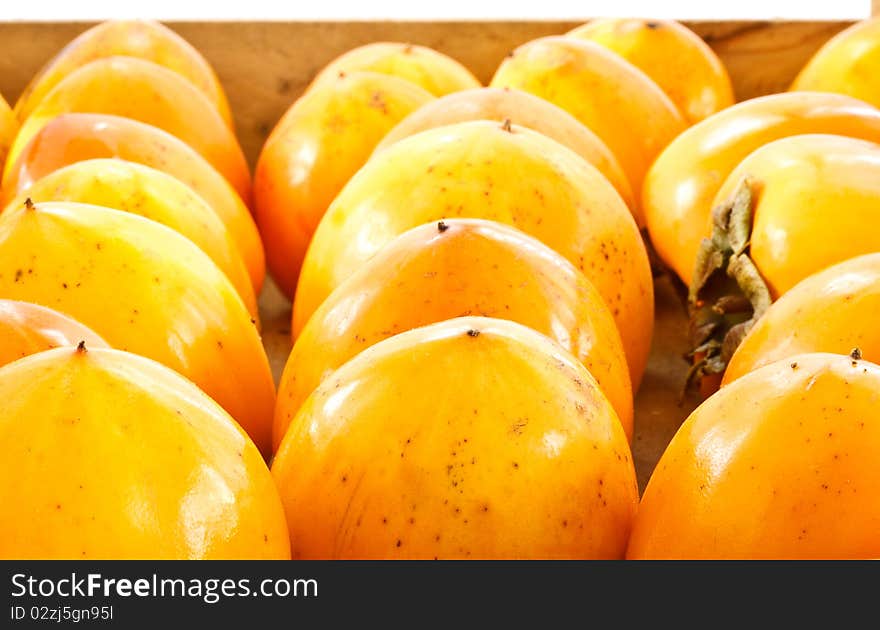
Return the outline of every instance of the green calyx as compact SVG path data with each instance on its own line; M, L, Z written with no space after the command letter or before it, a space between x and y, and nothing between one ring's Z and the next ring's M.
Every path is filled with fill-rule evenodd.
M690 323L691 359L698 354L701 358L692 366L688 376L687 384L706 375L723 373L732 355L750 329L769 307L772 301L768 287L749 256L754 201L751 181L744 177L737 185L731 197L713 210L713 232L711 238L703 239L695 266L695 271L688 295L688 307Z

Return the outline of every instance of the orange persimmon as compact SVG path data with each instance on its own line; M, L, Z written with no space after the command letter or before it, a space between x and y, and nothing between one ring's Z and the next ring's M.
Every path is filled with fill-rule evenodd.
M16 117L23 122L50 91L56 85L74 70L96 59L114 56L128 56L147 60L179 73L207 96L229 126L232 127L232 117L226 96L216 74L202 55L191 45L174 31L155 21L139 20L109 20L101 23L85 31L70 42L41 68L22 93L15 106Z
M574 357L545 336L512 321L467 316L412 330L377 343L341 367L308 398L291 424L273 461L272 472L286 509L293 558L619 558L623 554L638 499L635 474L627 440L616 414L590 373Z
M324 216L314 236L303 265L294 305L293 333L297 336L320 303L339 285L396 236L420 224L454 217L483 218L513 225L550 246L580 269L599 291L616 320L623 342L635 389L639 382L646 362L653 325L653 294L650 267L640 232L622 198L601 173L568 148L530 129L486 121L471 121L429 130L405 139L376 154L347 184Z
M60 348L33 355L0 369L0 397L4 402L0 414L0 559L289 559L289 544L283 509L269 472L256 447L226 412L188 380L156 362L125 352L82 345L77 348Z
M491 82L491 86L517 88L543 98L566 110L600 137L613 152L627 175L633 192L639 198L644 176L654 159L686 126L681 113L658 85L640 70L616 54L593 42L562 36L541 38L522 45L503 61ZM644 213L639 208L636 214L639 227L644 226Z
M174 136L156 127L123 117L103 114L75 114L62 114L48 122L34 137L23 150L15 165L9 165L4 176L2 189L5 202L32 187L35 181L60 168L81 161L96 158L116 158L142 164L167 173L189 186L203 198L219 216L235 241L248 269L255 294L259 294L265 275L265 262L263 248L255 222L248 209L231 185L196 151Z
M801 92L780 94L757 98L734 105L698 123L677 137L660 155L648 171L643 187L642 204L651 241L658 255L687 285L691 282L701 241L712 233L709 227L713 200L722 184L734 168L750 153L771 141L798 134L815 133L836 134L880 142L880 110L850 97L828 93Z
M511 320L528 326L555 340L588 368L615 409L628 437L632 436L633 396L623 346L613 318L596 289L570 262L537 240L504 224L477 219L451 219L414 228L390 242L330 295L310 319L293 346L279 385L279 396L285 402L276 408L272 439L276 448L295 413L309 394L337 368L363 350L392 335L421 326L464 315L477 315Z
M114 347L156 359L192 380L231 414L266 454L271 450L271 430L275 393L269 364L254 322L227 277L194 243L166 226L127 212L71 202L47 202L6 209L0 216L0 297L34 302L64 312L90 327Z
M366 71L395 76L415 84L436 96L440 96L461 90L480 87L480 83L467 68L453 58L427 47L405 43L389 42L375 42L349 50L327 64L312 82L311 89L326 79L358 71Z
M454 93L435 100L422 106L394 127L377 146L378 151L416 133L446 125L475 120L509 121L513 124L532 129L570 148L599 170L614 186L631 209L635 207L635 200L627 178L614 155L604 142L569 113L551 103L526 92L509 88L478 88Z
M13 300L0 299L0 367L26 356L57 347L68 346L73 347L84 341L89 348L103 348L108 346L95 332L79 322L57 311L32 303Z
M693 124L733 104L734 96L731 82L725 67L713 50L695 33L679 22L668 20L629 18L605 18L593 20L570 31L565 35L595 42L618 54L647 74L670 98L689 122Z
M876 18L860 21L834 36L817 51L800 72L791 86L791 90L800 91L804 90L840 93L860 99L880 108L880 18Z
M78 162L55 171L38 180L24 193L7 205L14 207L22 206L28 197L32 202L67 201L103 206L136 214L166 225L189 239L207 254L228 277L254 318L258 317L257 302L251 282L241 256L227 228L208 204L193 190L172 176L155 169L131 162L105 158Z
M858 347L864 358L875 363L880 362L880 328L877 324L877 316L880 311L880 252L850 259L807 277L788 291L765 312L738 347L727 365L723 382L727 384L767 364L799 354L811 352L827 352L845 354Z
M116 56L98 59L74 70L52 88L23 122L9 153L7 169L13 165L26 145L41 128L54 117L66 113L105 113L131 118L163 129L187 143L197 151L229 181L246 203L250 200L251 182L247 162L235 136L209 99L181 75L160 65L137 58Z
M329 205L352 175L366 162L378 142L397 122L433 98L428 92L400 78L371 72L354 72L328 78L307 92L291 106L273 130L262 149L254 175L254 215L264 242L269 269L279 288L292 300L303 257L315 228Z
M880 557L880 493L880 408L876 402L880 388L880 366L844 355L812 353L774 362L725 386L696 409L676 433L651 476L640 505L627 552L628 558L806 559L810 558L865 559Z

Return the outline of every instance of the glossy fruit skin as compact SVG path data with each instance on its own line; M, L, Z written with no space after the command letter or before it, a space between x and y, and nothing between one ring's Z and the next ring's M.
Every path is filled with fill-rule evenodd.
M254 318L258 317L257 301L245 266L231 235L213 209L193 190L175 178L153 168L117 159L97 159L78 162L48 174L7 206L20 207L28 197L32 202L67 201L102 206L133 213L158 222L173 229L193 242L214 261L230 280Z
M848 356L814 353L772 363L725 386L693 412L677 432L652 475L642 499L626 556L636 559L653 558L876 558L880 553L880 497L876 491L880 480L880 425L876 395L880 387L880 367L866 361L855 361Z
M303 258L314 230L329 205L352 175L366 162L379 140L402 118L434 98L429 93L415 85L397 77L369 72L356 72L328 78L308 91L287 111L264 145L255 172L254 187L255 217L264 241L269 268L278 286L292 299Z
M75 347L83 340L89 348L104 348L109 347L103 339L90 329L77 321L57 311L28 302L0 299L0 367L29 355L58 347L66 346Z
M791 90L825 91L848 95L865 101L880 108L880 82L877 75L880 70L880 19L875 17L855 24L839 33L820 48L802 69L791 86Z
M0 169L4 166L7 154L18 131L18 124L11 109L1 94L0 96Z
M118 350L60 348L32 356L0 369L0 393L5 401L0 418L0 557L8 559L212 559L286 559L290 556L283 510L268 470L254 444L226 412L188 380L154 361Z
M416 227L391 241L324 301L297 339L279 384L279 396L285 404L276 406L272 440L276 449L289 423L309 394L338 368L366 348L400 332L463 315L494 317L518 322L552 338L588 368L615 409L628 438L632 437L633 406L632 389L622 343L612 316L596 289L574 266L553 250L518 230L495 222L476 219L452 219Z
M293 332L297 336L313 312L331 292L393 238L417 225L448 218L483 218L515 226L558 252L580 269L599 291L616 320L636 390L647 358L653 325L653 287L648 259L638 228L622 199L600 173L569 149L529 129L513 126L508 130L495 122L473 121L430 130L405 139L374 156L348 183L322 219L305 258L294 304Z
M757 191L757 198L753 208L753 225L750 243L750 255L775 299L781 296L802 279L831 265L861 254L880 251L880 235L865 226L876 225L880 217L880 145L842 136L812 134L781 139L763 146L740 163L720 189L715 204L729 195L737 182L747 175Z
M724 374L724 385L768 364L803 353L820 352L847 354L854 348L859 348L865 360L880 362L880 329L877 325L877 314L880 310L880 254L868 254L850 259L807 277L783 295L767 311L755 325L734 353Z
M701 240L712 233L708 229L713 201L721 185L738 164L753 151L772 141L798 134L823 133L842 135L880 142L880 111L860 101L840 95L804 92L778 94L749 100L733 106L695 125L676 138L659 156L647 174L643 190L642 203L652 244L659 256L686 284L690 284Z
M293 558L616 558L622 556L638 498L634 469L625 435L613 410L587 370L562 348L533 330L506 320L470 317L454 319L406 332L374 345L343 366L311 395L290 427L271 467L287 513Z
M480 83L467 68L449 56L427 47L405 43L389 42L375 42L350 50L328 63L315 78L309 89L312 89L326 79L338 77L340 73L346 74L361 71L366 71L395 76L417 85L435 96L440 96L461 90L480 87Z
M618 55L593 42L567 37L546 37L531 41L517 48L499 67L490 85L494 87L511 87L529 92L565 109L602 139L614 153L626 173L635 196L639 198L644 176L655 157L686 127L683 117L669 98L648 76ZM636 220L640 227L644 225L644 213L639 210Z
M49 121L23 150L15 165L9 165L4 176L2 190L6 203L19 193L29 190L35 181L60 168L81 161L96 158L117 158L145 165L167 173L189 186L208 202L227 227L235 240L250 274L255 294L259 294L265 275L265 258L260 236L251 213L231 185L200 154L177 138L159 128L126 118L112 115L75 113L61 115Z
M649 76L669 97L691 125L735 103L731 81L724 65L711 48L695 33L680 23L672 20L648 20L636 18L606 18L593 20L569 32L566 36L593 41L618 54Z
M267 454L270 450L275 386L258 332L237 292L216 265L188 239L160 224L126 212L67 202L36 203L32 208L11 208L0 215L0 297L34 302L64 312L96 331L113 347L150 357L188 377L229 412Z
M635 208L635 201L628 180L615 156L603 141L566 111L544 100L526 92L509 88L494 88L488 87L461 91L440 98L419 108L394 127L377 146L376 151L380 151L402 139L423 131L446 125L476 120L492 120L501 123L507 120L514 124L534 130L570 148L599 170L609 180L630 208Z
M245 202L250 201L251 185L249 170L242 151L234 134L209 100L186 79L175 72L151 62L131 57L116 56L95 60L71 72L46 95L23 123L9 154L7 169L13 164L28 141L52 118L63 113L102 113L128 117L160 128L179 138L196 150L229 181Z
M36 74L19 98L15 108L16 117L23 122L55 85L74 70L96 59L114 56L128 56L147 60L176 72L187 79L209 99L227 124L232 127L232 116L226 96L216 74L202 55L189 43L170 29L155 21L139 20L109 20L101 23L85 31L69 43Z

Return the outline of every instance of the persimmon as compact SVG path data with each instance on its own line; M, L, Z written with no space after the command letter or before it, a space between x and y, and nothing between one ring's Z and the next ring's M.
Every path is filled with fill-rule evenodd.
M880 108L880 43L880 19L876 18L861 21L840 32L823 45L806 64L793 82L791 89L840 93L860 99Z
M706 353L703 371L720 373L743 336L775 300L801 280L829 266L858 255L880 251L880 233L867 227L880 221L880 145L842 136L812 134L785 138L771 142L752 153L735 168L716 196L712 239L703 241L690 294L692 329L700 332L694 343Z
M66 313L93 329L115 348L141 354L173 368L197 384L235 418L264 452L269 453L275 392L269 364L254 322L227 277L194 243L166 226L127 212L69 202L47 202L6 209L0 216L0 297L34 302Z
M62 346L76 347L82 340L91 348L101 348L108 347L101 337L84 325L62 313L33 303L11 300L0 299L0 367L31 354Z
M160 65L137 58L116 56L98 59L75 69L53 87L23 122L9 153L7 168L14 164L24 147L49 120L63 113L103 113L131 118L160 128L179 138L196 150L229 181L245 202L249 202L251 184L249 170L242 151L234 134L208 98L181 75Z
M617 558L622 556L639 495L626 436L608 400L586 368L552 340L520 324L500 319L465 317L417 328L377 343L341 367L310 396L292 422L271 467L287 513L293 558Z
M635 389L639 383L649 350L653 321L653 294L650 267L641 235L625 203L601 173L568 148L530 129L486 121L471 121L426 131L401 141L374 156L347 184L328 210L315 233L302 268L293 310L293 329L296 337L319 304L339 285L396 236L420 224L456 217L489 219L512 225L535 237L567 258L594 284L614 316L622 338Z
M440 96L461 90L480 87L480 82L465 66L449 56L427 47L407 43L389 42L374 42L348 51L328 63L316 77L309 88L313 88L328 78L332 79L344 74L360 71L366 71L395 76L415 84L419 86L435 96Z
M369 72L356 72L329 77L300 97L283 116L263 146L255 172L254 185L254 214L264 241L269 269L278 286L292 299L302 260L314 230L329 205L352 175L366 162L378 142L397 122L433 98L429 93L417 86L397 77Z
M77 348L61 348L33 355L0 369L0 396L4 401L0 416L0 557L7 559L289 559L289 545L283 509L266 466L254 444L226 412L188 380L156 362L119 350L92 348L85 344Z
M190 188L172 176L152 168L123 160L105 158L81 161L55 171L36 181L31 188L7 205L20 208L28 198L33 202L54 201L69 201L108 207L140 215L166 225L189 239L207 254L228 277L254 318L258 317L257 302L251 282L241 256L228 230L218 216L204 200Z
M339 366L371 345L400 332L463 315L477 315L511 320L528 326L554 339L587 367L614 408L629 439L632 435L633 400L630 379L622 343L612 316L598 292L579 270L556 252L520 231L493 221L474 219L451 219L414 228L393 240L343 283L320 306L296 340L278 387L285 404L277 406L272 435L276 448L295 413L309 394Z
M604 142L566 111L544 100L526 92L509 88L479 88L453 93L424 105L409 115L386 134L375 150L379 151L402 139L423 131L450 124L475 120L510 121L515 124L537 131L570 148L598 169L615 187L630 208L635 208L635 201L627 178L614 155Z
M491 82L491 86L517 88L545 99L566 110L600 137L614 153L627 176L634 194L639 198L644 176L653 160L669 142L686 128L682 115L662 89L640 70L618 55L595 43L571 37L545 37L523 44L503 61ZM644 214L639 208L636 219L640 227L644 225Z
M618 54L641 70L663 89L691 125L735 103L730 78L722 62L710 47L695 33L681 23L671 20L628 18L604 18L593 20L570 31L565 35L595 42Z
M875 363L880 361L880 329L877 325L877 315L880 311L880 254L868 254L850 259L807 277L788 291L772 304L741 342L728 363L723 382L729 383L748 373L775 361L810 352L847 353L858 347L864 358Z
M50 91L56 85L74 70L96 59L114 56L130 56L153 62L178 73L186 78L209 99L229 126L232 127L232 117L226 96L216 74L206 60L194 47L172 30L157 22L144 20L109 20L101 23L85 31L70 42L34 76L19 98L15 108L16 117L23 122Z
M18 125L13 112L4 98L0 94L0 169L4 166L9 149L18 131Z
M880 366L840 354L805 354L769 364L725 386L696 409L676 433L652 475L641 502L627 552L628 558L804 558L864 559L880 557L880 497L876 490L880 481L880 420L876 396L880 388Z
M265 275L264 250L253 217L231 185L197 152L182 141L161 129L123 117L101 114L62 114L48 122L23 149L16 163L7 168L2 188L6 202L32 187L35 181L60 168L83 160L114 157L148 166L170 174L196 191L221 218L235 241L248 269L255 293L259 294Z
M836 134L880 142L880 111L865 103L842 95L808 92L772 95L748 100L726 109L693 126L679 136L660 154L645 178L642 202L651 241L659 257L687 284L691 283L701 240L711 235L709 228L713 199L730 172L750 153L771 141L798 134L819 133Z

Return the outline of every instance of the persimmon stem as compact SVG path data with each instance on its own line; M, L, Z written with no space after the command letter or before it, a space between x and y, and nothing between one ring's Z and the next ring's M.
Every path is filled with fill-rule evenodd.
M702 241L688 295L688 307L690 323L691 358L699 357L689 372L685 386L706 375L723 373L732 355L745 336L770 305L772 301L768 287L749 255L754 200L750 180L745 176L737 185L731 197L713 210L713 236Z

